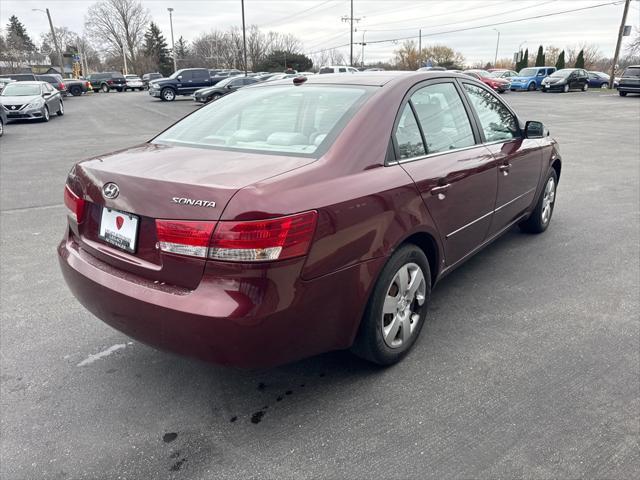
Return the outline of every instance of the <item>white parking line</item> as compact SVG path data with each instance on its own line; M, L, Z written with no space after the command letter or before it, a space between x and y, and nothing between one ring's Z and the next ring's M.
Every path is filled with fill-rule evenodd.
M110 355L114 352L118 350L126 348L127 344L116 344L96 354L91 354L85 359L76 365L80 367L93 363L99 359ZM129 342L128 345L130 345L134 342Z

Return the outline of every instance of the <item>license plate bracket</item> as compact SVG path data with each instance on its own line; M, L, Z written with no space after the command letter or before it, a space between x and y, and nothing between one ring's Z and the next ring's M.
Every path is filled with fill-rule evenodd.
M139 216L121 211L104 207L102 211L98 235L99 238L107 243L130 253L136 253L139 222Z

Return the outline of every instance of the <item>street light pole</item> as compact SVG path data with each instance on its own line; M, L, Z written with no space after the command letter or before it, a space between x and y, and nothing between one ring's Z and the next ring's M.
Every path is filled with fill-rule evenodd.
M242 13L242 17L243 39L243 51L244 69L245 77L247 77L247 61L246 42L246 38L245 17L244 4L244 0L241 0Z
M496 67L498 54L500 35L500 31L494 28L492 29L494 30L498 33L497 38L496 50L495 55L494 63L493 65L495 69Z
M172 50L173 64L174 68L174 72L177 71L176 54L175 49L174 36L172 20L172 13L174 9L170 7L166 9L169 11L170 19L170 28L171 32Z
M361 64L364 69L364 52L365 40L365 36L366 30L363 30L362 36L361 53Z
M32 9L32 11L40 11L46 13L47 16L54 44L58 57L59 65L61 72L62 77L64 78L64 65L62 53L57 38L53 25L50 13L48 7L44 10L38 9Z

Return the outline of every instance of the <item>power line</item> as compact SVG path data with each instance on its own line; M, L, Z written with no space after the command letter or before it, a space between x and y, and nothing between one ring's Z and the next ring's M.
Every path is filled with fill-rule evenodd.
M617 4L623 3L624 0L618 0L616 1L568 10L546 14L538 15L524 18L493 23L470 27L437 32L422 35L422 37L436 36L446 34L485 28L502 25L520 22L530 20L555 16L574 12L581 11ZM371 40L367 41L368 44L393 42L418 38L418 35L411 35L413 36L402 37L380 40ZM319 53L337 48L340 48L349 45L349 44L332 47L313 52L309 52L309 54Z
M515 12L519 12L525 9L534 8L547 4L556 2L558 0L548 0L543 2L532 5L521 7L517 9L495 13L496 14L486 15L480 17L443 24L431 26L423 26L402 28L392 29L371 29L367 28L368 31L395 31L418 30L422 28L435 28L442 27L464 23L480 20L488 18L510 14Z
M299 12L292 14L286 16L267 24L261 25L262 28L268 27L272 27L272 26L280 24L289 20L296 17L301 16L311 11L321 7L329 3L335 3L336 0L329 0L322 2Z

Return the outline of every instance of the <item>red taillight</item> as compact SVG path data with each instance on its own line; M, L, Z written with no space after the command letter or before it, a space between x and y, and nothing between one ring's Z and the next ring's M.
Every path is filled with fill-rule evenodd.
M248 262L278 260L305 255L308 251L315 229L317 218L317 212L311 211L306 213L266 220L239 222L217 222L217 228L214 222L168 220L156 220L156 227L159 246L162 251L175 254L226 261Z
M65 89L65 84L61 82L58 85L58 90L62 91L63 90Z
M211 222L191 221L156 220L156 228L160 249L165 252L196 257L206 258L211 237L215 224Z
M113 80L108 80L107 83L109 84L113 84L114 83Z
M208 255L210 259L220 260L246 262L275 260L295 257L305 255L308 251L315 229L317 218L317 212L312 211L290 216L258 221L236 222L219 222L212 239Z
M64 202L66 206L75 216L78 223L81 223L83 219L85 204L85 200L76 195L69 187L68 185L65 185L64 196Z

